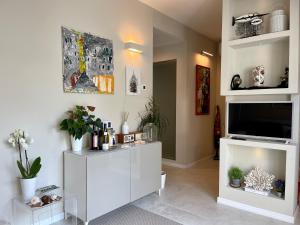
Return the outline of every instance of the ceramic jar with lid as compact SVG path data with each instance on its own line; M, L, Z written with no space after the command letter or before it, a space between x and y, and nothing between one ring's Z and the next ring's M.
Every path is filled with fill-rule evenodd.
M270 22L270 31L271 33L276 32L285 31L283 30L288 30L288 16L286 15L284 10L280 9L281 10L276 10L271 13Z

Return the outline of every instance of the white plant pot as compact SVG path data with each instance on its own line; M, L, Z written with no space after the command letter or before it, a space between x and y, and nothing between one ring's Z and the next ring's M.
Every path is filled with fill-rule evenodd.
M72 150L75 152L80 152L82 150L83 142L83 138L79 139L75 139L72 135L71 138L71 142Z
M129 134L129 126L127 122L128 121L124 121L124 123L122 125L122 134Z
M35 196L36 186L36 179L38 178L34 177L36 178L26 179L20 178L21 189L22 191L22 196L25 202L27 202L31 200L31 198Z

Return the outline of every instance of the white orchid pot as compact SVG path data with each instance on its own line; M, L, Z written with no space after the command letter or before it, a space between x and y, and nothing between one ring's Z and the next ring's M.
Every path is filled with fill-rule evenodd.
M36 196L35 195L36 187L36 178L37 180L36 176L35 178L26 179L20 178L21 189L22 191L22 196L25 202L30 201L32 197Z
M71 138L71 142L72 150L75 152L80 152L82 150L83 142L83 138L79 139L75 139L72 135Z

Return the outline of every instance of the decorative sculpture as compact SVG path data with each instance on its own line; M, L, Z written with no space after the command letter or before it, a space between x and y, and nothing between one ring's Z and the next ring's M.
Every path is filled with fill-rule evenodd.
M241 85L242 81L242 80L239 74L235 74L237 75L234 75L231 81L231 90L238 90L240 85Z
M262 34L263 22L263 17L266 15L268 15L268 13L264 14L254 13L249 13L236 18L237 17L233 17L232 20L232 26L235 26L235 30L236 34L239 38L245 38Z
M279 86L281 88L288 88L289 78L289 68L287 67L286 66L284 75L280 77L280 80L281 82Z
M258 167L254 168L256 169L250 171L250 173L246 176L244 177L246 188L252 188L256 191L261 191L261 192L265 191L269 191L273 189L273 188L272 184L276 176L269 174L260 168Z
M264 82L265 70L264 66L260 65L262 66L258 66L253 69L251 74L253 79L254 85L254 86L258 87L263 86Z

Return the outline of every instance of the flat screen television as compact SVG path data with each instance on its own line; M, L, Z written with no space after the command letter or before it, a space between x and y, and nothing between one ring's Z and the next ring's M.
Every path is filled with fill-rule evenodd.
M288 140L292 139L292 126L293 102L231 102L228 105L228 134L232 136L249 136L263 138Z

